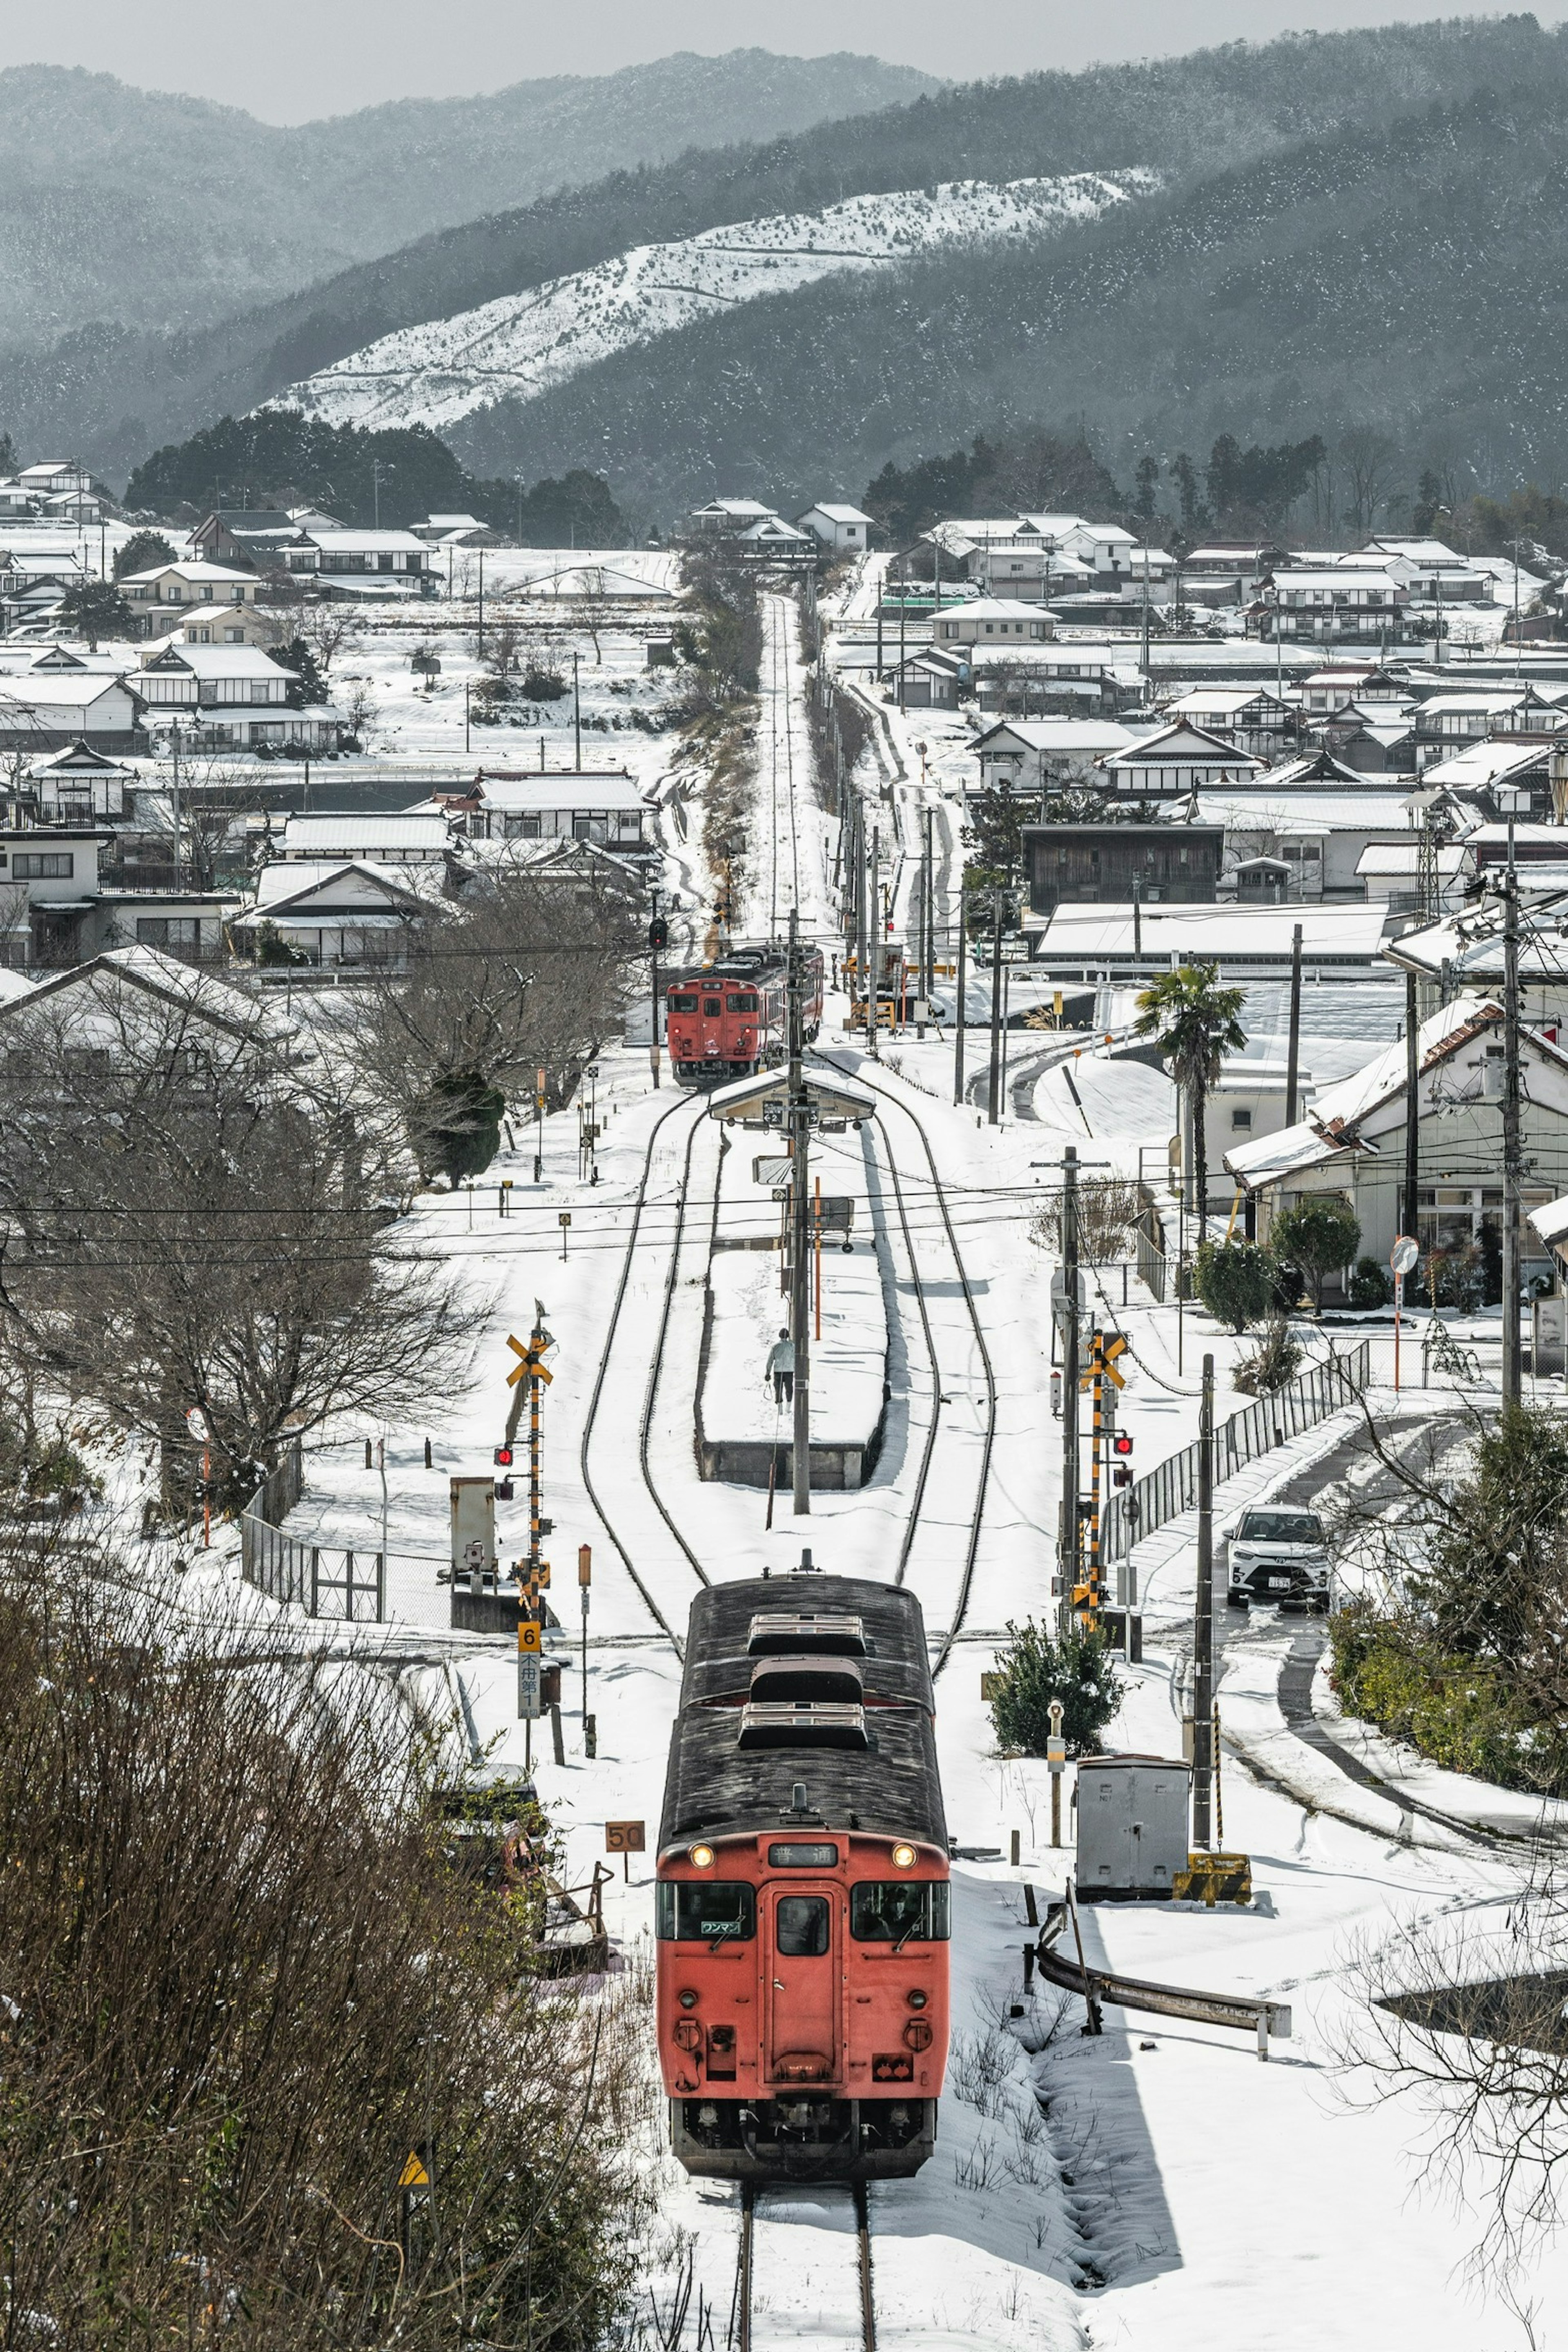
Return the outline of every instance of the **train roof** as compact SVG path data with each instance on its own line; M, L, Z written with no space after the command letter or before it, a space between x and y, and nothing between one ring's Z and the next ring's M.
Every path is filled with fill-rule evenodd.
M691 1610L680 1713L672 1737L659 1836L660 1850L701 1835L746 1834L802 1822L794 1803L799 1783L807 1789L807 1816L833 1828L910 1838L946 1849L947 1836L935 1754L931 1687L921 1612L913 1595L888 1583L813 1575L734 1581L704 1590ZM814 1668L821 1676L820 1691L811 1691Z

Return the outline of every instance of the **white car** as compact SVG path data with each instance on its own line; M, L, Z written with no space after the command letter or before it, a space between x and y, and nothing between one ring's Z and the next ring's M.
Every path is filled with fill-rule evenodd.
M1324 1528L1317 1513L1295 1507L1261 1506L1245 1511L1238 1522L1223 1531L1227 1549L1227 1605L1241 1608L1256 1602L1272 1603L1283 1610L1303 1609L1325 1614L1330 1607L1331 1570Z

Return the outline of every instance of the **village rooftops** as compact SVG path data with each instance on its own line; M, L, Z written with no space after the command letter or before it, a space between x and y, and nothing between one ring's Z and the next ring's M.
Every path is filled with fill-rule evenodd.
M451 830L445 814L411 811L383 814L298 814L289 817L280 844L280 856L288 861L367 858L378 863L441 863L452 845Z
M1226 971L1246 968L1277 972L1289 970L1294 926L1301 926L1305 963L1370 974L1377 970L1387 908L1368 902L1243 907L1230 901L1132 906L1129 904L1062 904L1053 913L1039 941L1037 965L1045 971L1076 968L1089 978L1110 964L1145 970L1203 960L1217 961Z

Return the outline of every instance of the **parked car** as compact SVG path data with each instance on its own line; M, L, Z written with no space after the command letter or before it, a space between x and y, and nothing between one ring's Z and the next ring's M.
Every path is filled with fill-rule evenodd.
M1222 1530L1227 1549L1227 1605L1241 1609L1255 1601L1273 1603L1282 1611L1302 1609L1326 1614L1330 1602L1331 1572L1327 1540L1321 1517L1311 1510L1262 1505L1245 1511L1237 1523Z

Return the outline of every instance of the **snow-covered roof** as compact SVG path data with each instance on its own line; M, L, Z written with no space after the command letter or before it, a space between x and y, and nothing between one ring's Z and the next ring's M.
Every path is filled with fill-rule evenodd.
M1386 908L1371 902L1290 905L1279 908L1244 908L1230 902L1144 905L1136 913L1143 957L1194 959L1222 957L1242 963L1258 957L1287 963L1291 956L1293 926L1301 925L1306 959L1371 962L1378 955ZM1060 904L1047 921L1040 951L1052 964L1080 961L1086 966L1131 957L1135 951L1132 904Z
M1412 819L1405 796L1368 792L1345 794L1308 791L1271 793L1251 790L1241 795L1200 787L1192 803L1197 820L1239 832L1264 829L1288 834L1410 829Z
M1544 1243L1555 1250L1568 1241L1568 1195L1563 1195L1527 1213L1528 1221Z
M972 748L978 752L1007 738L1042 754L1083 752L1099 753L1114 751L1136 740L1131 730L1112 721L1061 718L1035 720L1010 719L996 723L977 737Z
M301 536L323 551L356 553L405 552L427 553L425 543L411 531L403 530L362 530L340 526L303 525Z
M806 514L796 518L797 521L805 521L808 514L817 514L835 523L871 526L873 519L854 506L819 501L806 510Z
M1466 789L1484 788L1551 759L1550 747L1533 742L1521 745L1517 740L1493 739L1470 744L1438 761L1431 763L1423 771L1422 784Z
M260 647L245 645L214 646L182 642L175 646L165 646L142 664L143 671L160 670L169 672L185 669L198 678L245 677L276 681L280 677L292 681L298 675Z
M451 842L450 825L444 815L412 812L380 814L329 814L290 815L282 836L284 855L290 859L386 849L444 851Z
M1462 565L1467 561L1444 543L1433 538L1403 539L1392 537L1374 536L1366 544L1363 553L1394 555L1416 563Z
M985 622L1029 620L1037 623L1043 618L1043 608L1039 604L1002 597L974 599L942 606L939 616L942 621Z
M395 910L426 912L432 903L432 892L419 887L419 871L347 858L277 862L261 868L252 906L240 920L247 924L297 909L337 887L341 902L350 889L360 902L379 898Z
M66 671L39 673L30 672L24 676L0 675L0 698L6 702L42 709L73 705L89 708L107 695L121 690L132 695L134 690L118 670Z
M1358 876L1367 877L1415 877L1420 871L1422 846L1418 834L1406 843L1370 842L1360 854L1355 870ZM1447 877L1458 872L1465 862L1466 850L1459 843L1440 843L1435 846L1436 871Z
M1257 685L1248 687L1193 687L1168 704L1165 709L1173 715L1194 716L1202 713L1233 716L1258 703L1273 704L1278 709L1284 707L1267 686Z
M633 776L620 772L554 772L519 777L480 777L474 790L482 805L504 814L530 812L590 812L640 809L649 805L649 794Z
M190 584L213 586L248 583L253 589L257 583L257 573L195 558L178 558L158 563L121 578L115 584L121 588L155 583L164 579L176 578Z
M1261 772L1268 763L1210 733L1185 719L1139 738L1104 761L1108 769L1171 764L1221 765Z

